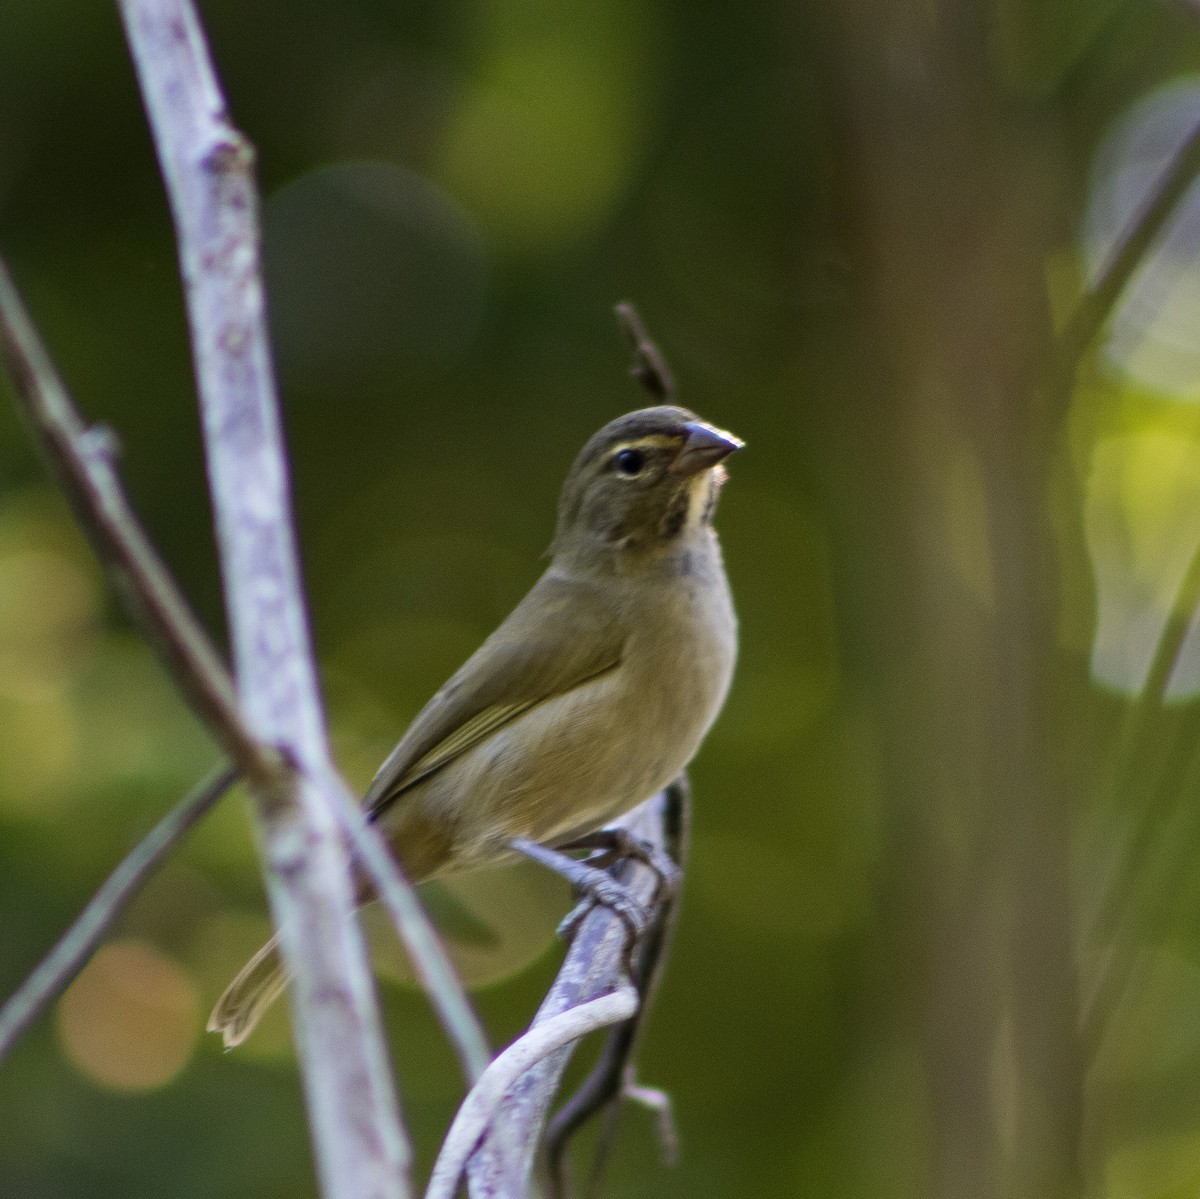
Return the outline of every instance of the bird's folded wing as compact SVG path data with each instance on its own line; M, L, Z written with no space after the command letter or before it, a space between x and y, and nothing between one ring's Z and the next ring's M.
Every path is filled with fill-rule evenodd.
M405 792L534 707L598 677L619 665L625 641L623 625L594 584L547 572L495 632L422 710L377 774L363 801L373 819Z

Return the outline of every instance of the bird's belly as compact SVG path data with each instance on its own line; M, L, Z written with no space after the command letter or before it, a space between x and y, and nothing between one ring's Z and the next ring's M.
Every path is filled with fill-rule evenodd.
M687 765L716 714L727 683L727 673L714 678L711 669L692 679L690 670L628 671L621 668L529 711L430 781L424 803L457 815L452 868L492 863L507 855L508 841L520 835L551 846L605 825L666 785Z

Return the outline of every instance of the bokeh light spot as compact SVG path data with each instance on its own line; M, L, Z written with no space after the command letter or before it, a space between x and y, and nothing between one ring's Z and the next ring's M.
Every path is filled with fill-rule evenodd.
M1085 533L1095 575L1098 610L1090 670L1097 681L1129 694L1140 693L1187 568L1200 542L1200 442L1188 437L1156 432L1108 438L1094 450L1085 501ZM1167 687L1167 696L1175 699L1200 690L1200 638L1194 625L1186 636Z
M626 188L641 144L635 41L612 37L605 46L564 28L524 37L503 38L490 48L477 82L467 88L449 122L439 172L449 188L478 216L493 245L504 251L519 252L565 246L597 227L607 216Z
M165 1086L183 1070L193 1051L199 1029L199 1004L191 978L172 960L144 941L128 939L104 945L67 991L57 1007L57 1030L65 1055L91 1082L114 1091L145 1091Z
M29 816L57 819L62 807L64 788L78 763L79 741L77 723L71 705L60 695L52 694L38 699L16 700L0 695L0 807Z
M1178 399L1200 402L1200 346L1195 333L1200 324L1200 183L1193 183L1124 291L1109 326L1103 350L1109 361L1147 386ZM1089 280L1093 285L1159 184L1165 170L1200 120L1200 78L1194 76L1160 89L1137 103L1114 127L1096 155L1083 235Z
M0 695L21 699L39 699L58 688L92 642L96 621L97 596L90 576L63 554L46 549L16 548L0 554Z

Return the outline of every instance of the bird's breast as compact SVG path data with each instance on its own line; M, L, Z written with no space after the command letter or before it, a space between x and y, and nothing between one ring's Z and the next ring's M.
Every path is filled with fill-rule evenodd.
M631 707L639 713L637 723L646 733L647 746L664 764L660 773L671 765L675 767L667 782L687 764L720 710L729 687L736 658L736 620L722 569L698 571L693 551L690 576L677 579L659 594L646 596L643 618L634 622L626 654Z
M449 859L456 867L500 861L511 837L524 836L546 844L560 844L611 821L668 784L686 767L721 708L731 679L736 653L736 623L719 556L714 570L694 571L689 578L663 576L612 598L628 632L619 664L593 679L528 711L420 787L419 808L454 812L459 836Z

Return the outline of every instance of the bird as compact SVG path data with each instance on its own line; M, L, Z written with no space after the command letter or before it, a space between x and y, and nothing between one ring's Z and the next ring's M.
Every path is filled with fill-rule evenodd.
M519 860L514 841L561 849L604 827L673 781L690 762L726 700L737 656L737 622L713 517L727 473L723 461L745 443L674 403L629 412L606 424L585 443L562 485L548 568L503 622L421 710L376 774L363 805L412 883ZM220 997L207 1026L231 1048L245 1039L288 981L274 938L256 954ZM360 876L357 900L370 902L370 886Z

